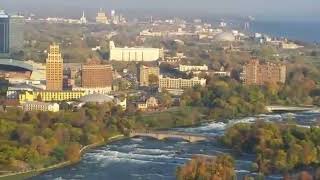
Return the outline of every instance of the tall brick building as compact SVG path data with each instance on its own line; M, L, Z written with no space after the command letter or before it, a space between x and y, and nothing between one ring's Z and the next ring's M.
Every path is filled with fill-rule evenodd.
M63 61L59 46L60 45L54 44L50 46L47 60L46 61L46 89L49 90L55 91L59 91L63 90Z
M260 63L258 59L251 59L243 68L243 76L242 74L243 83L247 85L265 85L265 84L270 82L277 83L285 83L286 79L286 66L283 64L277 64L268 62L264 63Z
M111 65L101 64L102 63L98 60L92 59L94 60L88 61L90 62L82 66L82 87L87 88L100 88L111 87L112 85L113 78L112 71L112 67Z

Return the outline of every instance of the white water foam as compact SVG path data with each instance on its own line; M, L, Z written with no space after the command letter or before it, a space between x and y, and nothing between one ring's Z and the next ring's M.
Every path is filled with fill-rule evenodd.
M220 130L224 130L226 126L226 124L222 122L213 122L215 123L210 123L203 126L197 127L192 128L182 129L181 130L192 133L202 132L205 131L215 130L219 131Z
M160 154L172 154L177 152L175 151L171 151L159 149L150 149L136 148L134 152L140 154L150 154L154 155L155 153L155 155Z
M113 160L116 161L131 161L144 162L148 162L154 160L168 159L172 159L174 156L174 154L170 154L166 155L164 154L156 155L140 154L133 152L126 153L117 151L113 151L109 150L107 151L105 151L102 153L89 154L88 157L97 161Z
M235 170L237 174L238 173L250 173L250 171L246 170Z
M58 177L53 180L65 180L65 179L61 177Z
M154 176L158 177L165 178L167 179L168 178L172 178L173 176L164 175L160 174L148 173L150 174L131 174L131 176L138 177L140 179L146 179L146 177L156 177Z
M141 138L131 138L132 141L138 142L142 142L144 140Z

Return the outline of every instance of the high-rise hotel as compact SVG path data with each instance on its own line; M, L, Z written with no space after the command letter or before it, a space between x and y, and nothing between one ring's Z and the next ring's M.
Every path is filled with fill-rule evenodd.
M59 91L63 90L63 61L62 56L60 52L60 48L59 45L55 44L51 45L49 50L48 57L46 61L46 89L48 90L55 91Z
M2 10L0 10L0 54L4 54L9 53L9 44L10 34L9 30L10 19L8 15Z
M284 64L272 63L270 62L262 63L257 59L252 59L244 66L243 67L243 71L242 75L243 83L247 85L265 85L268 83L285 83L286 79L286 67Z
M87 88L101 88L112 87L113 76L112 69L112 65L102 64L99 60L93 59L83 66L82 64L82 87Z

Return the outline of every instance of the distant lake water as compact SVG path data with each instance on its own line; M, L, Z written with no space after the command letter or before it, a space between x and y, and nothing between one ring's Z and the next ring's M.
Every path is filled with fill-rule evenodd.
M284 37L289 39L303 41L311 43L317 42L318 44L320 41L320 22L285 22L265 21L255 21L250 24L250 31L253 32L264 33L272 36L279 37Z

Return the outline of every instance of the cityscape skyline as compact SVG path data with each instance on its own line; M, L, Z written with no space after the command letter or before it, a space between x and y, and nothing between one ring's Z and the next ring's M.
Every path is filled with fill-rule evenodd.
M214 14L225 15L257 16L268 19L288 19L293 20L298 18L298 20L316 20L320 15L320 3L313 0L300 1L296 0L291 1L287 0L279 1L272 0L267 3L262 1L247 0L241 1L230 0L222 2L217 1L201 0L194 2L191 1L186 3L185 1L181 0L170 1L166 0L155 0L151 1L147 0L137 0L131 1L125 0L119 1L113 0L106 2L102 0L95 0L91 1L81 0L77 1L71 0L67 1L59 0L54 1L50 0L42 1L44 0L32 0L23 2L16 0L3 0L0 7L14 12L21 11L27 11L39 14L47 13L52 14L63 12L67 13L62 9L73 9L66 12L73 16L75 12L85 10L89 12L95 12L97 8L114 9L120 9L129 13L141 13L150 11L160 13L164 11L172 13L183 14L187 12L191 14L206 15ZM296 13L298 8L301 13ZM61 9L61 3L65 8ZM51 9L45 9L46 5ZM290 3L290 8L287 7L288 3ZM169 3L171 7L167 7Z

